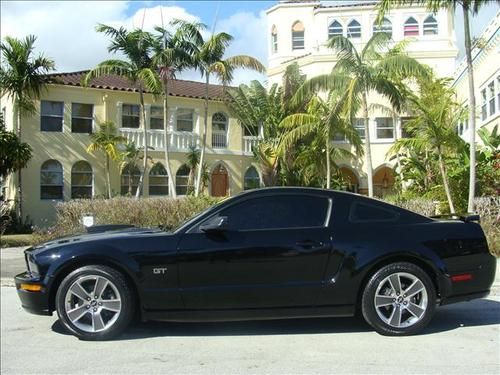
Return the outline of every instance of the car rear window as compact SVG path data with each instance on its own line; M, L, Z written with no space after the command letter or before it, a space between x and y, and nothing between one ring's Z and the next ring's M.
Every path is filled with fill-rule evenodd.
M375 204L363 203L358 202L354 202L351 206L349 217L349 221L355 223L382 222L386 222L395 221L399 219L400 214L395 210L388 208L379 206Z

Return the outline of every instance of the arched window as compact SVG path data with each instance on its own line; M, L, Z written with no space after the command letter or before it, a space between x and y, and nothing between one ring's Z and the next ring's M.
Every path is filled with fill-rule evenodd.
M84 161L77 161L73 166L71 172L71 199L88 199L92 198L93 194L93 171L91 166L88 162Z
M278 51L278 39L277 30L275 25L273 25L271 33L271 47L272 53L277 53Z
M423 27L423 35L437 35L438 33L438 24L436 19L431 15L430 15L424 20Z
M334 36L342 36L343 34L343 28L340 22L339 22L335 20L331 22L328 29L328 38L330 38Z
M419 34L419 26L418 22L415 18L411 17L409 17L406 21L404 25L404 36L418 36Z
M140 181L141 172L138 166L127 164L123 169L121 173L121 187L120 191L121 195L127 195L131 196L135 195Z
M215 149L225 149L227 146L227 120L226 116L222 113L218 112L213 115L212 120L212 147Z
M63 200L63 169L61 164L56 160L47 160L42 164L40 172L40 195L41 199L46 199Z
M347 31L347 37L350 38L360 38L361 36L361 25L357 20L353 20L348 24Z
M189 179L190 173L190 169L187 165L183 164L178 170L176 174L176 191L177 195L186 195L188 190Z
M244 190L254 189L260 187L260 177L255 167L251 165L246 171L244 177Z
M149 175L149 196L161 196L168 195L169 192L168 187L168 177L167 172L165 168L162 163L158 162L151 169Z
M305 47L305 29L303 24L299 21L298 21L293 24L292 29L292 50L297 50L306 48Z
M373 33L385 33L390 37L392 37L392 25L389 19L388 19L384 17L380 24L376 22L374 22L373 27Z

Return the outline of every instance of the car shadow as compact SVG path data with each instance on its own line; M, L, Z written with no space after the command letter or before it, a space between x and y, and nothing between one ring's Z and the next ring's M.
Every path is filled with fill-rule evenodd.
M155 322L135 323L122 335L115 340L132 340L166 336L186 336L240 336L263 335L289 335L312 334L351 333L367 332L374 331L362 319L353 317L344 318L322 318L288 319L256 321L222 322L187 322L183 323L173 322ZM496 325L500 324L500 302L485 299L439 307L430 324L420 335L433 334L466 327ZM52 326L52 330L60 334L69 335L58 319Z

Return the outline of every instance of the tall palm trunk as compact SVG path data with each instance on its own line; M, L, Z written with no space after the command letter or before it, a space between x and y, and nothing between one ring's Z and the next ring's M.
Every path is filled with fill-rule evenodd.
M17 191L18 199L17 203L16 212L18 220L23 223L23 201L22 178L22 167L18 171L18 186ZM17 128L17 135L20 143L22 141L21 136L22 138L21 117L21 110L20 106L21 98L17 97L14 102L18 104L16 106Z
M364 118L365 140L365 157L367 173L368 185L368 197L374 197L373 180L372 160L371 151L371 146L369 128L369 118L368 111L367 96L366 91L363 95L363 114Z
M476 184L476 145L475 141L476 129L476 105L474 85L474 77L471 50L472 50L471 41L469 19L469 9L468 5L464 3L462 6L464 19L464 25L465 47L468 75L469 97L469 105L470 115L469 119L470 127L470 169L469 184L468 207L468 212L474 212L475 182Z
M106 153L106 159L105 163L106 173L106 181L108 197L110 199L112 195L111 191L110 174L110 162L108 153Z
M135 198L137 199L139 198L144 187L143 188L145 176L147 172L148 150L148 142L146 124L146 118L144 102L144 95L142 86L139 87L140 103L140 121L142 121L143 134L144 142L144 151L143 168L138 185L136 192Z
M197 177L195 183L195 196L198 197L200 192L201 185L202 171L202 167L204 162L206 143L206 138L208 123L208 101L209 79L209 74L207 71L206 78L205 96L204 109L204 123L202 141L201 151L199 164L200 168L198 168L197 173Z
M164 119L163 117L164 130L163 128L164 150L165 168L166 168L168 179L169 192L172 198L176 199L176 190L174 178L171 171L169 153L168 125L168 81L170 80L166 76L163 81L164 90L163 113Z
M446 174L446 168L443 160L441 148L438 148L438 151L439 165L444 187L448 202L451 214L455 213L455 210L450 191L448 180L448 178Z
M326 141L326 163L327 171L326 188L329 189L330 189L331 185L331 169L330 150L330 136L329 132L327 132Z

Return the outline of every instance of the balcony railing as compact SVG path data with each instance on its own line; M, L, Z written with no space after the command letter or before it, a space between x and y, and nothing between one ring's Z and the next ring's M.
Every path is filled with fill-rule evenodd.
M226 149L227 147L227 137L225 132L221 133L213 132L212 135L212 148L215 149Z
M188 151L191 146L200 147L200 140L198 134L188 132L176 131L168 132L169 149L173 151ZM144 134L142 130L130 129L121 128L120 131L121 135L125 137L129 142L134 142L137 147L144 147ZM151 130L147 132L148 142L148 146L153 148L155 150L164 150L165 146L164 143L163 132L160 131Z
M255 146L256 146L259 139L257 136L243 136L243 152L246 154L253 154L253 150Z

